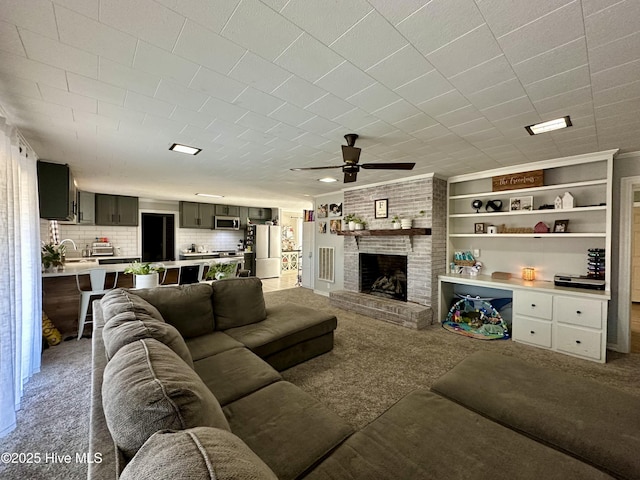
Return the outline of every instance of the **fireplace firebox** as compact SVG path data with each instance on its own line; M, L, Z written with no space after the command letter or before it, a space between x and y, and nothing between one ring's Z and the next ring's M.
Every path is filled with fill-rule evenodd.
M407 255L401 255L375 254L363 253L359 253L360 277L360 292L383 297L407 302Z

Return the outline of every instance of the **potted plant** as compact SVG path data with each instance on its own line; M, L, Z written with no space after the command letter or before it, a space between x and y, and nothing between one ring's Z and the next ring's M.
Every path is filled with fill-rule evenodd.
M344 216L344 229L347 230L355 230L355 218L356 218L355 214L348 214Z
M366 224L366 221L358 217L356 217L353 219L354 225L354 229L357 230L363 230Z
M63 267L63 261L65 250L65 245L58 245L50 243L48 244L43 244L41 252L41 259L43 268L45 272L53 272L57 271L59 267Z
M134 274L134 284L135 288L151 288L159 286L159 278L158 274L165 271L164 265L160 264L143 263L136 261L125 268L124 273L127 274Z
M392 227L394 229L400 229L401 227L401 223L400 218L398 215L394 215L391 221Z
M234 277L236 273L237 267L237 262L227 262L225 263L212 263L209 268L205 277L208 280L219 280L223 278Z
M411 229L413 225L413 221L415 217L411 216L402 216L400 220L401 228L404 229ZM416 217L425 215L425 210L421 210Z

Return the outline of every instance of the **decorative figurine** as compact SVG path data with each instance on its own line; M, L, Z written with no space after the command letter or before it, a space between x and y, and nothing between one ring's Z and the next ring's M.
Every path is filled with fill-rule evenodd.
M479 209L482 207L483 203L481 200L477 199L472 202L472 207L476 209L476 213L479 213Z

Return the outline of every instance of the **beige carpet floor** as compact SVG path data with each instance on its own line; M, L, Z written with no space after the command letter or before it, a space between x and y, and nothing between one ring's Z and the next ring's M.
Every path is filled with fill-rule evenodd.
M265 293L268 306L289 302L298 303L334 313L338 318L334 349L328 353L283 372L285 379L299 386L332 409L356 428L364 426L409 392L417 388L427 388L440 376L472 352L484 349L501 352L507 357L504 368L509 369L509 358L518 357L540 366L594 379L640 396L640 354L623 355L609 352L607 364L599 364L508 341L482 341L459 336L446 331L437 325L422 331L411 330L331 307L327 298L301 287ZM88 427L91 347L88 338L80 341L69 341L43 351L42 372L34 376L26 387L16 430L0 441L0 452L50 452L74 457L71 463L45 463L25 465L0 464L0 479L86 479L86 465L75 462L75 454L88 452Z

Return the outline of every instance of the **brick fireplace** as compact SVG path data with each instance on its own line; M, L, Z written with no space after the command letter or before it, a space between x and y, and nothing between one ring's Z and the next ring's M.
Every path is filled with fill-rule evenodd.
M414 227L431 228L431 235L376 236L344 237L344 290L331 293L330 298L333 305L382 320L417 329L424 328L434 322L431 304L437 305L438 275L446 272L446 181L431 175L425 175L408 180L367 187L344 190L343 212L355 214L367 220L367 229L391 229L391 218L395 215L414 215ZM361 275L363 254L366 260L367 255L400 256L406 259L406 292L401 300L363 293L363 280ZM385 219L374 219L374 202L379 199L388 199L389 217ZM421 217L417 215L421 210L425 212Z
M402 301L407 301L407 255L394 255L361 253L359 258L360 272L360 292L365 293L385 298Z

